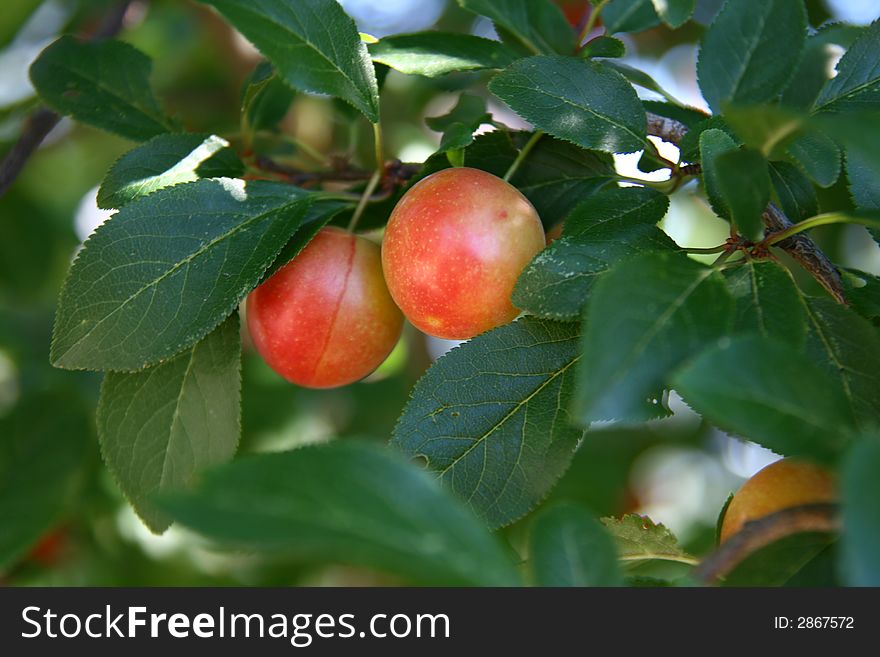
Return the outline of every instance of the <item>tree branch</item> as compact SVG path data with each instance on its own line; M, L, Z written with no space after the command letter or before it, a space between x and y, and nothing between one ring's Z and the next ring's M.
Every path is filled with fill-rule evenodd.
M794 534L807 532L836 533L840 528L840 520L837 505L821 503L792 507L746 523L741 530L727 540L705 558L693 572L693 577L702 584L710 585L727 576L752 554L776 541Z
M798 233L776 245L787 253L802 267L839 303L846 305L847 303L840 273L832 262L817 245L806 235ZM678 145L688 131L688 127L678 121L649 112L647 116L648 135L659 137L665 141ZM770 203L762 214L763 223L767 231L777 232L793 225L791 221L778 207Z
M18 140L8 151L0 164L0 197L2 197L19 175L29 159L53 128L57 125L61 118L59 114L45 107L38 107L24 121L22 132ZM126 13L133 0L123 0L108 13L88 38L91 42L112 37L120 31L123 26Z

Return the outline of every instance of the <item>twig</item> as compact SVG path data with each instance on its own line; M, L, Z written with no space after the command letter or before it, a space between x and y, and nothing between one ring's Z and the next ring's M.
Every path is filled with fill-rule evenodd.
M707 556L693 572L693 577L702 584L711 585L726 577L752 554L776 541L791 535L805 532L834 533L840 530L840 520L836 504L811 504L788 508L747 523L740 530Z
M0 196L3 196L20 174L29 159L53 128L57 125L61 118L59 114L45 107L39 107L25 119L21 135L18 140L10 149L0 163ZM133 0L125 0L112 9L102 20L100 24L88 38L89 41L96 41L112 37L122 29L126 13Z
M840 274L834 264L808 236L797 233L775 245L786 252L817 280L822 287L839 303L846 305L847 303ZM687 126L678 121L649 112L647 116L648 134L659 137L665 141L678 145L688 131ZM778 207L770 203L761 216L766 230L772 233L788 229L794 224Z

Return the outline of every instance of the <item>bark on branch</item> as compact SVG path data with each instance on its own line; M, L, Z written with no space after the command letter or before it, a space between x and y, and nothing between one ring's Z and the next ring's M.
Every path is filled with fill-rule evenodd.
M847 304L840 273L832 262L817 245L807 235L799 233L775 245L787 253L817 280L822 286L838 303ZM648 134L678 145L688 131L688 127L678 121L649 112L647 116ZM778 207L770 203L762 214L763 223L767 231L774 233L791 226L792 222Z

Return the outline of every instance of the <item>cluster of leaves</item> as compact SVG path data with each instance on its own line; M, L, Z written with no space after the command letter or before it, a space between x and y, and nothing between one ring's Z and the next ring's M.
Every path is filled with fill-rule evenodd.
M419 177L455 162L504 175L527 142L535 145L511 179L550 225L565 220L563 235L523 271L512 298L526 316L457 347L435 363L415 387L386 451L350 441L230 462L238 445L240 393L237 305L266 275L295 255L319 228L352 203L281 182L242 179L246 164L222 137L181 133L149 90L149 58L123 42L82 43L67 36L48 47L31 68L31 78L45 102L76 119L142 143L114 164L101 187L98 203L118 211L82 246L61 293L50 358L57 367L105 371L97 420L104 459L139 515L156 532L177 520L220 542L383 568L419 582L502 585L522 582L514 558L485 530L517 521L542 501L567 468L587 428L595 421L640 422L669 415L665 399L672 388L711 424L778 452L845 466L843 491L847 582L880 582L876 472L880 455L870 432L880 418L880 280L863 272L845 272L852 305L806 295L768 248L752 250L720 267L697 263L658 227L670 205L664 193L648 187L619 187L611 155L647 149L647 111L680 122L687 130L673 177L699 164L702 186L715 212L749 245L764 239L762 211L773 200L795 221L814 219L822 208L816 191L846 182L857 212L843 215L873 226L880 206L880 23L861 29L836 24L810 31L801 0L729 0L703 35L698 66L700 87L713 116L669 102L641 101L632 85L659 89L649 76L615 61L626 49L612 34L686 23L695 7L692 1L615 0L602 4L607 34L582 46L561 12L547 0L458 0L462 8L492 20L501 40L434 32L387 37L368 46L335 0L206 0L267 57L243 90L242 126L247 133L277 123L295 91L334 95L379 125L382 67L429 77L462 71L489 71L488 91L544 134L499 131L475 138L476 128L493 120L480 96L464 94L453 112L428 124L443 134L440 150L425 163ZM531 526L529 573L535 584L617 585L628 580L620 564L658 559L692 564L663 528L637 518L602 525L582 509L563 505L542 511ZM848 49L828 80L829 43ZM395 197L368 210L371 223L382 224ZM424 459L432 477L393 452Z

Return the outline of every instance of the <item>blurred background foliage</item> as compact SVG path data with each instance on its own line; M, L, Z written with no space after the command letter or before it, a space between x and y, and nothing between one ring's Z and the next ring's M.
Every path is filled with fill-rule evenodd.
M262 556L212 553L195 536L175 527L161 537L152 536L132 512L100 460L93 421L100 376L52 369L47 358L54 307L64 274L79 245L107 215L95 207L96 189L108 168L132 143L63 118L10 190L0 198L0 582L16 585L213 585L371 584L394 583L387 576L341 567L312 568ZM636 511L670 526L688 550L698 553L712 545L716 515L732 489L776 456L720 434L673 398L674 417L635 428L599 427L589 432L570 469L549 500L573 500L604 516ZM428 364L451 346L408 329L393 356L365 382L330 392L296 389L276 375L244 344L242 453L277 450L355 433L386 441L412 386ZM260 60L256 52L207 7L185 0L134 1L120 36L154 58L153 86L167 108L186 129L237 137L242 84ZM110 0L5 0L0 15L0 153L4 153L37 103L26 70L39 51L63 32L87 33L114 2ZM456 74L433 80L391 72L385 81L382 112L389 154L405 162L422 162L438 147L439 135L426 129L423 118L447 113L461 90L481 90L481 74ZM703 107L694 74L698 39L721 3L716 0L701 0L695 21L674 33L661 26L626 38L628 62L639 65L682 101ZM317 151L368 164L372 155L371 127L342 102L297 93L281 119L281 131ZM339 0L364 32L377 36L437 27L492 36L492 26L444 0ZM711 247L724 239L727 228L692 191L676 194L664 226L674 239ZM863 228L839 225L820 232L821 245L837 262L879 274L880 268ZM5 554L4 515L17 513L15 495L23 487L41 501L26 554ZM865 24L880 16L880 4L873 0L811 0L808 4L813 26L833 19ZM33 471L11 471L11 449L37 453ZM820 203L838 207L848 196L842 182L824 191ZM514 127L523 125L511 112L488 98L495 119ZM618 157L617 166L624 176L636 173L637 155ZM504 530L515 545L524 540L524 521ZM559 0L576 13L580 0ZM293 151L292 160L309 157Z

